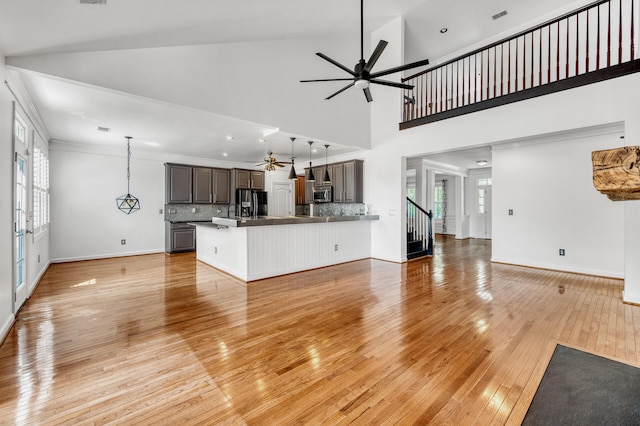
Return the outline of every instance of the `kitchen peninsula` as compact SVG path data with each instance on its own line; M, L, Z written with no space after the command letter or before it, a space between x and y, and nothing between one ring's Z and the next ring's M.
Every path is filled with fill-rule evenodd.
M305 216L242 218L213 218L211 223L196 223L196 251L197 259L247 282L371 257L371 238L370 233L371 221L380 219L378 215L356 215L354 216Z

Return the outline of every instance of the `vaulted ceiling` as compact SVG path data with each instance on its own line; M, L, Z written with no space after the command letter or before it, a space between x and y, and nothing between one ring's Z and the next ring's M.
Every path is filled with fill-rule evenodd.
M276 123L252 121L238 114L226 116L215 111L151 98L127 91L48 74L46 66L36 73L21 65L36 57L43 63L63 60L60 53L109 51L195 45L263 43L280 40L308 40L309 46L317 45L314 40L335 40L322 47L330 57L335 52L341 56L336 59L350 65L358 59L359 25L359 3L355 0L244 0L240 3L217 0L139 0L133 1L109 0L103 5L80 4L79 0L66 0L62 2L0 0L0 50L22 78L53 139L75 143L108 143L123 136L115 132L109 135L98 134L94 128L105 123L141 135L150 148L196 156L221 156L224 151L236 160L257 161L269 150L286 155L290 153L290 136L311 140L319 136L285 128L266 138L267 142L256 142L262 132L277 127ZM429 58L432 62L486 39L499 36L506 31L541 20L587 3L561 0L365 0L365 30L367 34L401 15L405 20L405 62ZM321 86L302 93L309 97L310 113L322 120L323 113L331 108L315 102L336 90L331 86ZM358 109L359 124L368 116L368 106L360 94L345 95L333 104L349 110ZM309 50L307 59L317 72L299 76L309 78L340 76L341 71L313 56L315 50ZM349 141L319 139L319 143L331 143L336 154L363 148L350 146ZM222 136L232 133L237 143L231 147ZM496 20L491 17L505 9L508 15ZM260 79L259 64L255 64L255 78ZM283 70L292 64L282 63Z

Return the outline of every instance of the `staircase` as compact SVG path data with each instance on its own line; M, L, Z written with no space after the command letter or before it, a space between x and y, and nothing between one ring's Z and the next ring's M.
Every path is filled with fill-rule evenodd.
M407 231L407 260L433 255L433 246L432 223L433 211L428 212L407 197L406 221Z

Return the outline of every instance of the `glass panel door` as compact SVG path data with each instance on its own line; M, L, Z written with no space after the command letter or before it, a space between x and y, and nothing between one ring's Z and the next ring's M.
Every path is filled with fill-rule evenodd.
M26 246L27 202L27 172L26 168L27 162L25 158L16 154L16 163L15 168L16 172L15 181L15 240L14 244L15 256L15 313L20 308L26 299L27 290L25 285L26 279L26 255L25 250Z

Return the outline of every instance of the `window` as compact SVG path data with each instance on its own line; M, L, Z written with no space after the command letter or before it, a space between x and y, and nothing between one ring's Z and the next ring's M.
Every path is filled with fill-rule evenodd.
M443 189L442 182L437 182L435 188L434 215L435 219L443 219L443 214L444 194Z
M48 225L50 221L49 204L49 162L47 154L46 147L42 141L34 138L33 163L33 231L36 236L44 232L48 229Z
M21 144L26 147L27 145L26 136L27 132L27 128L25 123L17 113L16 113L14 121L14 136L15 140Z
M478 214L486 214L486 209L485 200L487 191L484 187L492 185L492 178L477 178L478 192Z
M407 190L407 194L406 196L411 200L415 202L415 186L408 186Z

